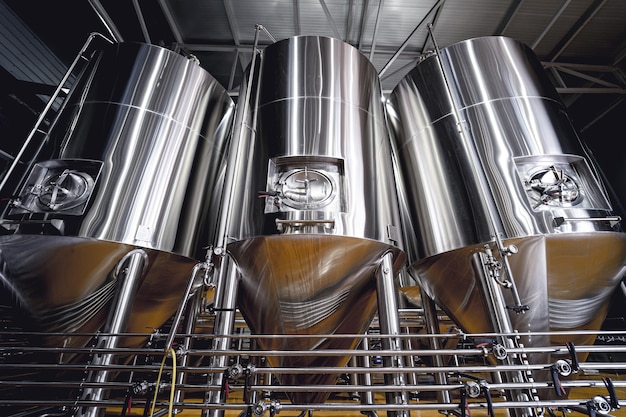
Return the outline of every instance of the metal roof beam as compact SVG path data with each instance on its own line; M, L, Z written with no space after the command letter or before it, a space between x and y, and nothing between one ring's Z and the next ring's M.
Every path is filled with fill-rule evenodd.
M346 18L346 34L344 40L345 42L350 43L349 40L350 34L352 27L352 16L353 12L354 0L349 0L348 10Z
M361 22L358 41L358 49L362 51L363 45L363 40L365 28L367 17L367 13L369 4L369 0L364 0L363 7L361 15Z
M369 56L369 61L373 61L377 38L380 20L382 14L382 10L384 6L384 0L379 0L379 5L377 13L376 21L375 22L374 31L372 39L372 43Z
M572 27L565 36L553 50L553 51L548 54L549 61L555 61L589 22L608 0L595 0L593 4L589 7Z
M299 0L293 0L294 25L295 29L295 33L298 37L301 33L300 20L300 13Z
M557 70L567 74L572 75L578 78L586 80L596 84L611 88L620 88L620 86L614 83L609 82L601 79L597 77L586 74L579 71L576 71L566 67L556 67Z
M523 1L524 0L514 0L509 7L504 17L499 24L494 33L494 36L499 36L503 34L509 25L510 23L517 13Z
M143 35L146 42L147 43L152 44L151 40L143 14L138 0L133 0L133 6L135 10L140 26Z
M123 42L123 37L121 33L105 9L102 5L99 0L89 0L89 3L109 33L112 38L115 42Z
M235 17L235 13L232 4L230 0L223 0L223 4L226 14L227 18L227 22L232 35L234 44L238 47L240 45L239 32L237 24Z
M321 5L326 16L331 26L334 35L337 39L341 39L341 36L332 16L326 4L325 0L319 0L320 4Z
M442 7L439 7L435 12L433 19L431 23L432 27L432 31L434 32L437 22L441 13ZM425 41L420 51L423 53L428 47L432 40L430 36L427 36ZM429 34L430 35L430 31Z
M559 9L552 18L548 24L535 40L530 48L534 50L560 17L565 10L568 6L572 0L565 0Z
M227 21L235 46L239 47L241 42L240 42L238 25L235 16L235 12L231 0L223 0L223 4L227 17ZM228 89L230 90L233 86L235 74L236 73L237 63L240 63L242 71L245 71L245 66L246 64L243 59L239 56L240 50L238 50L234 55L229 78L229 82Z
M416 59L413 59L408 63L399 68L392 72L382 77L381 76L381 81L383 81L398 74L402 74L409 71L411 69L417 65L418 59L419 58L414 58Z
M400 47L394 54L381 70L378 75L382 77L382 76L388 69L397 58L397 57L401 55L408 44L410 40L413 36L427 19L437 8L443 7L445 0L437 0L437 1L426 14L423 18L409 35Z
M159 4L167 22L170 29L174 37L176 42L180 45L184 43L182 35L171 10L168 5L166 0L158 0Z

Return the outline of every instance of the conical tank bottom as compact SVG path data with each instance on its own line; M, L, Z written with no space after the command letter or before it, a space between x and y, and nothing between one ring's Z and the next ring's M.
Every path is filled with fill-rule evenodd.
M547 237L546 250L548 261L548 286L550 326L551 330L599 330L604 320L608 309L610 297L626 272L626 233L599 232L553 235ZM574 342L578 344L594 344L595 335L581 335ZM557 337L554 341L562 343L564 337Z
M121 243L84 238L44 235L0 235L0 281L2 285L2 303L11 303L24 314L20 327L27 331L42 332L44 346L84 346L89 340L89 336L76 336L72 333L92 333L101 329L109 314L116 314L109 310L121 277L115 272L121 260L137 247ZM150 333L153 329L160 328L175 312L183 295L193 267L198 262L189 258L159 250L143 249L147 256L138 290L133 302L126 330L129 333ZM146 337L126 337L121 339L120 346L125 347L137 346L146 341Z
M238 296L239 307L252 332L258 334L300 336L307 337L259 338L259 344L265 350L301 350L352 349L358 346L359 338L329 338L324 335L347 334L364 334L377 311L377 302L375 272L384 254L390 251L401 253L398 249L377 241L341 236L293 234L256 237L231 244L229 249L241 272ZM290 367L305 368L346 366L350 356L298 356L267 357L271 367ZM280 381L284 386L303 385L323 385L336 383L337 374L281 374ZM320 403L327 399L328 393L311 393L293 392L288 394L295 403ZM403 255L395 257L397 266L402 262Z
M623 276L626 262L626 234L611 232L589 232L564 234L540 235L506 240L505 245L516 245L520 251L508 258L522 304L528 306L528 311L522 313L508 312L512 328L522 333L567 330L598 330L605 316L607 301ZM485 295L483 280L475 258L483 249L483 243L447 252L427 258L411 266L421 285L425 290L462 330L469 333L495 332L493 317L487 306L489 302ZM525 346L545 346L555 342L560 343L593 344L594 336L575 337L568 335L566 340L535 335L521 339ZM509 289L502 289L507 306L512 306L513 302Z

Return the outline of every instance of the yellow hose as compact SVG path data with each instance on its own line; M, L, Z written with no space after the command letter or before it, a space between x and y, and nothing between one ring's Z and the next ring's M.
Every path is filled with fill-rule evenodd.
M170 348L169 352L171 353L172 359L172 375L170 397L168 415L168 417L172 417L173 413L173 406L175 389L176 371L176 355L174 349ZM163 357L162 362L160 366L158 377L156 382L154 395L151 408L150 417L153 417L155 407L158 394L158 391L163 370L166 359L168 355L166 353Z

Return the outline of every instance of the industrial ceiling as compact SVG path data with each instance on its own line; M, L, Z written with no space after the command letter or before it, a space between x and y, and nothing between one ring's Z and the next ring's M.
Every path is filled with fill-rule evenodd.
M260 49L276 40L298 35L322 35L341 39L360 49L372 62L381 76L383 91L390 92L424 53L470 38L498 35L518 39L533 48L561 94L574 123L597 156L620 201L626 201L624 141L621 117L625 113L626 81L626 1L622 0L126 0L66 0L62 1L0 0L0 63L2 67L2 150L11 152L11 146L7 144L7 132L15 137L17 118L10 110L20 103L35 115L75 58L91 33L99 33L114 41L136 41L162 45L197 57L201 65L235 96L243 73L250 60L255 36L258 30Z

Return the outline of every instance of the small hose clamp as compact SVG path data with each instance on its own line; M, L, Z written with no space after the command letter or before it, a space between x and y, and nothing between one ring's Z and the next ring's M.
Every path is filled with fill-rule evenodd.
M466 382L467 393L470 398L476 398L480 396L481 392L481 387L477 382L473 381L470 381Z
M593 398L593 402L596 409L598 411L601 413L606 414L612 411L612 407L611 406L605 397L601 396L596 396Z
M243 373L243 367L239 364L233 364L228 370L228 374L230 378L235 378L239 376Z
M569 362L565 360L556 360L555 365L556 369L561 376L566 377L572 374L572 368Z
M495 344L492 348L492 351L496 359L501 360L507 359L508 353L506 349L503 345L499 344Z

